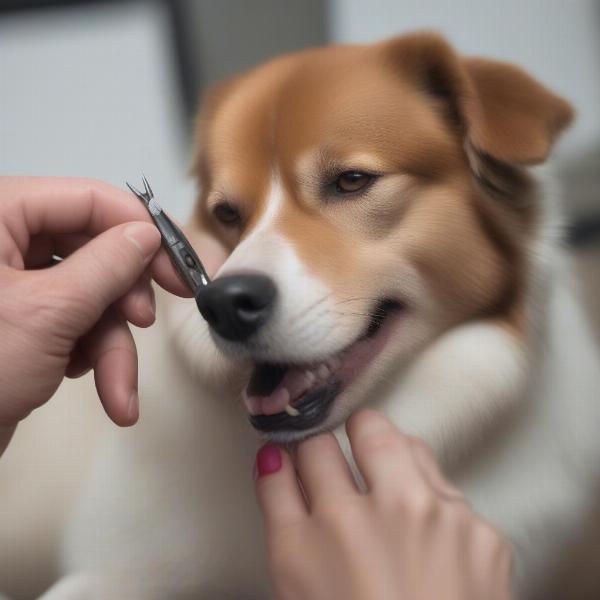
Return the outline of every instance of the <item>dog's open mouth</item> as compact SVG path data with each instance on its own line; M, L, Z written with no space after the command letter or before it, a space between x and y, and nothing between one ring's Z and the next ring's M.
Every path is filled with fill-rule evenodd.
M252 424L256 429L267 432L286 430L301 430L313 428L325 419L336 396L361 374L385 346L401 315L403 306L399 301L386 299L377 304L365 331L357 340L338 354L317 363L301 365L262 363L256 365L243 396Z

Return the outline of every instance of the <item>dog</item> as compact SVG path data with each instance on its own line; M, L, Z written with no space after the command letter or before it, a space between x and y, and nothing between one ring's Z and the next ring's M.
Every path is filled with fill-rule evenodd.
M136 334L140 357L141 421L130 431L110 430L96 439L80 495L69 507L61 553L64 576L42 597L46 599L269 598L261 524L251 484L252 461L261 439L291 444L323 431L334 431L349 455L341 425L353 411L366 404L383 412L402 430L425 439L476 510L505 533L515 548L515 589L518 599L553 598L552 576L560 572L567 550L589 531L600 479L600 358L580 307L570 258L561 245L562 221L558 188L545 164L555 140L574 118L571 106L515 65L459 55L439 34L422 32L368 45L331 46L285 55L220 84L206 96L196 126L198 142L193 171L199 182L198 205L186 230L199 255L219 256L215 278L194 301L160 295L156 326ZM583 598L572 586L569 599Z

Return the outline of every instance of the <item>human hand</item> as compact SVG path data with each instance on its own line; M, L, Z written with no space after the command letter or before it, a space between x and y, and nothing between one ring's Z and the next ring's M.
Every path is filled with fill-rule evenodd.
M511 596L511 551L509 545L495 529L472 512L462 495L443 476L430 449L420 440L404 435L379 413L363 410L350 417L346 427L355 461L366 483L366 493L360 493L335 437L331 434L320 435L299 444L295 453L296 472L290 456L277 446L268 445L259 450L256 463L258 500L264 515L270 576L275 596L278 600L382 600L391 599L430 600L434 598L449 600L508 600Z
M130 194L98 181L66 178L0 177L0 430L0 455L8 443L17 423L50 398L64 377L77 377L93 367L97 390L107 414L118 425L132 425L138 418L136 349L127 321L143 328L154 322L154 294L149 280L153 278L165 289L184 297L191 293L179 279L165 252L160 249L160 235L141 204ZM55 266L47 269L54 254L66 259Z

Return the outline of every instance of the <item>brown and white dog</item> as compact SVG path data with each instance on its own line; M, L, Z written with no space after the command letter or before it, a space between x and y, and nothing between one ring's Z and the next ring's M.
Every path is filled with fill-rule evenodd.
M384 412L402 429L426 439L477 510L503 530L515 545L518 598L552 597L543 589L567 548L586 530L600 479L600 362L575 298L568 259L560 249L560 215L553 186L535 165L545 161L557 136L572 120L571 106L512 64L460 56L438 35L422 33L367 46L336 46L286 55L222 84L207 99L198 122L198 152L195 165L200 187L197 209L187 231L202 257L209 247L224 258L213 282L198 299L209 328L192 301L161 297L157 326L137 336L140 351L142 420L132 431L110 431L97 446L84 490L71 514L63 555L66 577L43 597L49 599L262 598L268 595L259 517L254 503L250 470L260 433L288 443L323 430L335 430L355 408L367 404Z

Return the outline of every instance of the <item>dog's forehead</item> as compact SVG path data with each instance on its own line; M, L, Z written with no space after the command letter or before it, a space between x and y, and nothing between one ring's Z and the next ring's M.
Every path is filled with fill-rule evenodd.
M205 148L210 167L216 180L228 186L235 178L249 195L265 194L275 169L285 177L297 177L299 165L309 156L325 152L331 154L328 158L343 160L358 153L378 156L394 167L418 170L419 164L431 166L432 148L438 148L438 155L452 156L457 143L439 114L414 85L406 81L390 67L372 47L357 47L351 46L320 49L288 56L258 68L242 78L214 114Z

